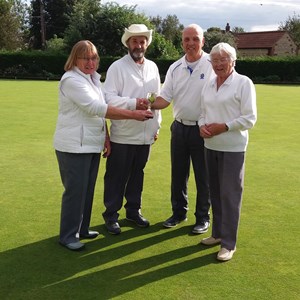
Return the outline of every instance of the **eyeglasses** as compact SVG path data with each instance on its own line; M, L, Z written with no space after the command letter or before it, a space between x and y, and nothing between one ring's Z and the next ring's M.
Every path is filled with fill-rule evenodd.
M213 64L215 64L222 63L220 64L224 63L228 63L226 62L230 61L230 59L226 57L223 57L219 59L213 59L209 61Z
M96 62L98 60L97 56L92 56L94 57L78 57L78 59L81 59L87 62L92 61L92 62Z

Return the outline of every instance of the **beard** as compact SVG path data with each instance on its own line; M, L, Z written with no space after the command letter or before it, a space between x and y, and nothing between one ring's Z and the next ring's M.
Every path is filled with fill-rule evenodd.
M144 54L145 52L143 50L135 48L136 49L129 49L129 53L133 60L136 62L142 61L144 58Z

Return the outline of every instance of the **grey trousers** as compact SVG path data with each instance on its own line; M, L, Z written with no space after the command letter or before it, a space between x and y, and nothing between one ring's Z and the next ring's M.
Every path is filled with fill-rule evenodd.
M222 238L221 246L229 250L233 250L236 245L238 228L240 216L244 178L245 152L223 152L206 149L205 152L209 178L210 193L213 217L212 236L215 238Z
M79 240L79 233L87 233L89 229L93 202L94 192L100 161L100 153L82 154L78 154L56 151L62 183L64 187L64 191L62 197L60 228L60 233L59 242L65 245Z
M196 200L196 207L195 211L196 223L201 223L210 219L209 214L210 203L209 198L208 178L205 165L204 152L204 142L199 133L199 129L198 125L192 126L187 126L175 121L171 124L171 199L173 215L176 217L182 217L186 216L188 209L188 183L190 172L191 161L193 167L197 191Z

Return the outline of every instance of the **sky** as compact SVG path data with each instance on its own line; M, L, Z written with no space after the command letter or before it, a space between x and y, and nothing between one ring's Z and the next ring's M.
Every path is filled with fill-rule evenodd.
M190 24L195 23L201 26L205 30L211 27L218 27L224 30L227 23L229 23L231 28L237 27L241 27L247 32L275 30L290 17L296 16L300 16L300 0L242 0L153 0L111 0L113 1L101 0L102 4L109 2L115 2L120 5L128 5L126 6L136 5L136 12L143 13L147 16L159 16L164 18L168 15L176 15L180 23L186 26Z

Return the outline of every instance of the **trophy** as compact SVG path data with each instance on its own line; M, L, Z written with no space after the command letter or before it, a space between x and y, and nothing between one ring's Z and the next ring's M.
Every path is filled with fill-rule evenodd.
M158 94L154 92L151 92L147 93L147 99L150 103L149 102L148 109L146 110L151 111L151 104L155 102L157 95Z

